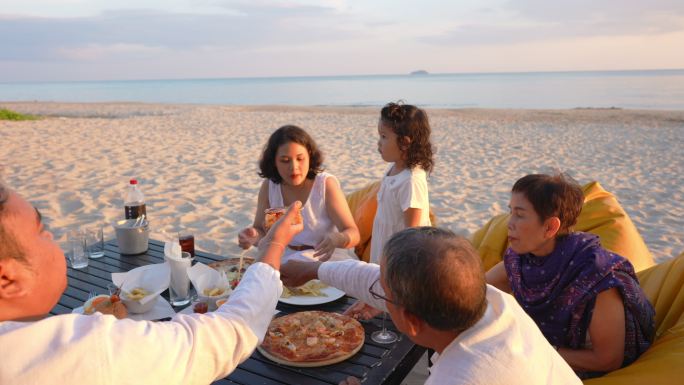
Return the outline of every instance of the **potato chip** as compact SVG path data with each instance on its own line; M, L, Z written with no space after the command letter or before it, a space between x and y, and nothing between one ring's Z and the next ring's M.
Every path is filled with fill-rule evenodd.
M328 287L329 286L323 283L318 280L312 280L301 286L292 288L288 287L284 287L282 298L288 298L292 296L317 296L320 297L328 295L320 290Z
M127 298L134 301L138 301L150 294L148 291L141 287L136 287L129 292L125 294Z
M205 289L203 290L203 294L206 296L212 297L215 296L219 296L225 293L226 288L213 287L215 288L211 288Z

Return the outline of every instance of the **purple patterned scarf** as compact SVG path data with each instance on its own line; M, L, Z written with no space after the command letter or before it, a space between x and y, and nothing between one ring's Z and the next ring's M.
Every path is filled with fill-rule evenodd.
M626 325L624 366L632 362L649 347L655 335L654 310L640 287L632 265L628 260L601 247L598 237L592 234L577 232L557 239L554 251L546 257L538 257L531 254L518 255L509 248L504 255L504 262L513 295L524 309L537 324L550 343L555 346L581 349L585 347L587 333L597 296L600 292L616 287L623 298Z

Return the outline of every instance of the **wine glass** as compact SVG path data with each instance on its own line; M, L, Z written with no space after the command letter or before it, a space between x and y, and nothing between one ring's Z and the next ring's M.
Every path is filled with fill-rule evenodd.
M398 338L397 334L391 331L387 330L385 323L387 313L382 311L382 330L376 331L371 334L371 338L374 342L382 344L389 344L395 342Z
M371 339L375 342L383 344L389 344L395 342L398 338L397 334L391 331L387 330L385 324L387 314L384 310L382 313L382 330L371 333ZM381 299L385 301L391 303L395 303L385 296L377 292L374 288L379 282L380 278L378 278L371 284L368 290L372 297L376 299Z

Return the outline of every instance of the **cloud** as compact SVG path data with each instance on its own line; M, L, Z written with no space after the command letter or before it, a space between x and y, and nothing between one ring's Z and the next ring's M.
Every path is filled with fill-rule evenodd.
M555 1L533 0L510 0L502 5L502 9L514 12L526 18L534 20L567 22L571 23L584 20L593 20L598 23L604 21L615 24L621 24L631 21L636 21L638 25L645 18L651 20L653 16L672 15L684 16L684 3L680 0L660 0L638 1L612 0L561 0Z
M84 46L59 48L55 50L62 58L79 61L88 61L104 59L118 55L126 55L130 57L149 58L168 51L160 47L154 47L137 44L111 44L107 45L97 44L89 44Z
M116 52L138 52L164 49L173 50L192 50L207 47L230 50L248 50L258 47L266 49L281 46L290 46L305 43L331 42L352 38L359 35L352 18L329 7L302 5L262 6L251 4L231 4L226 5L227 12L212 14L195 14L173 13L154 10L129 10L107 11L93 17L67 18L5 17L0 21L0 60L35 60L39 59L76 60Z
M684 3L680 0L656 0L648 2L634 2L618 0L605 0L601 1L589 0L561 1L516 0L505 3L495 11L490 8L485 9L491 16L478 23L462 22L443 32L424 36L418 39L424 42L439 44L459 44L464 45L521 43L547 40L615 36L660 35L684 30ZM501 14L506 15L504 21L501 20Z

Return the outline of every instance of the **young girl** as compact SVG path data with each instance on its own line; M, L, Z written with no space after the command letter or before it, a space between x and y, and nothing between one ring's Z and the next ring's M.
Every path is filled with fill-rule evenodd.
M426 112L412 105L390 103L382 108L378 126L378 149L384 161L391 163L384 175L377 197L378 204L372 230L370 262L379 264L384 244L393 234L408 227L431 226L429 215L429 202L427 180L427 173L432 171L434 162L430 135L431 131Z
M383 177L377 197L378 204L372 230L370 263L380 264L384 245L393 234L409 227L432 226L429 216L429 202L427 180L427 173L431 172L434 164L432 146L430 140L431 130L426 112L412 105L389 103L382 108L378 125L378 148L383 160L390 164ZM346 310L345 314L368 320L381 312L359 301Z
M353 247L359 242L359 233L336 177L322 171L323 156L313 139L300 127L289 125L279 128L271 135L262 153L259 163L261 177L265 179L259 191L258 200L253 226L243 229L238 236L238 243L244 250L256 245L267 232L264 226L265 209L288 206L297 201L304 202L301 209L304 230L293 238L291 244L287 245L283 259L283 263L290 258L329 259L337 260L351 258L351 254L341 249Z

